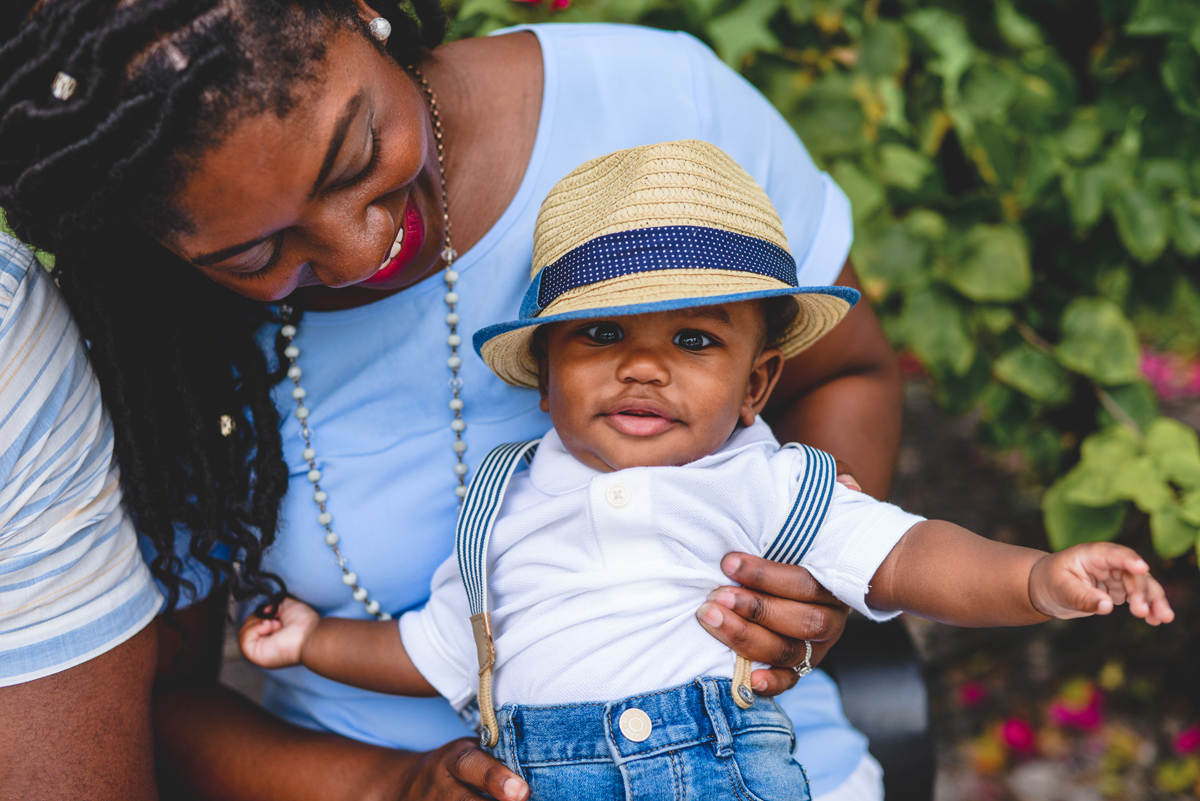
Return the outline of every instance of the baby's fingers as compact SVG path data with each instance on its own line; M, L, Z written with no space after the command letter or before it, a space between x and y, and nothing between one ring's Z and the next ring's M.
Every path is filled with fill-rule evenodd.
M1126 586L1129 597L1130 612L1135 616L1144 619L1149 625L1157 625L1171 622L1174 618L1174 613L1168 602L1161 584L1150 576L1126 576Z

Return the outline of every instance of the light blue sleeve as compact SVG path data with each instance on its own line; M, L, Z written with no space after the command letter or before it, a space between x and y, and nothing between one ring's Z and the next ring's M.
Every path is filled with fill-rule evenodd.
M782 220L801 286L821 286L834 284L847 259L853 235L849 200L833 180L817 168L795 131L759 91L720 60L707 46L687 34L676 34L688 42L687 50L694 76L695 104L704 138L722 148L764 187Z
M122 506L118 473L113 461L113 429L82 342L61 294L27 248L0 232L0 687L23 683L69 669L126 642L152 620L162 601L137 550L135 532Z

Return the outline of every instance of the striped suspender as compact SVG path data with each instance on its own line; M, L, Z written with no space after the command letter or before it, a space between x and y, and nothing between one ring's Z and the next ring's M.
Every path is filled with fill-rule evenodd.
M826 518L836 480L836 463L831 455L806 445L790 443L783 447L800 449L806 454L804 470L797 484L792 504L783 524L764 550L764 559L798 566L806 554ZM753 704L755 696L750 685L751 662L739 654L736 659L732 688L734 701L740 708L748 708Z
M478 654L480 684L478 700L482 723L481 742L486 746L495 746L499 732L492 699L491 682L495 655L487 599L487 547L494 524L510 480L523 460L532 460L540 440L526 442L504 444L493 449L484 459L472 480L459 517L456 532L456 548L461 576L467 593L471 614L472 629Z
M488 541L510 480L523 460L532 460L540 440L498 446L485 457L470 485L457 525L456 543L460 572L468 597L479 664L480 686L478 700L482 723L481 742L486 746L495 746L499 734L491 690L491 683L495 654L487 599L488 591L486 575ZM765 550L764 557L782 563L798 565L806 554L826 517L836 478L836 465L832 456L811 447L792 443L784 447L803 449L806 455L804 472L797 485L793 502L782 526ZM733 681L733 699L741 708L748 708L755 699L750 683L751 662L738 654Z

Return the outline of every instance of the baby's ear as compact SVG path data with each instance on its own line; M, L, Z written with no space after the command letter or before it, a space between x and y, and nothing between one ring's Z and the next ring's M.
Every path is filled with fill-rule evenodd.
M776 348L765 348L759 355L753 364L747 384L747 392L740 415L741 422L747 426L753 425L755 418L765 407L781 375L784 362L783 353Z

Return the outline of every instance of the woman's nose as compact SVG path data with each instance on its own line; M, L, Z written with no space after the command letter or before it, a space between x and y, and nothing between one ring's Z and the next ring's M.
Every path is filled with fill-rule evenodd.
M311 227L309 235L312 253L308 259L309 270L326 287L337 288L361 282L375 273L386 259L400 223L399 215L393 215L383 203L372 203L357 209L350 207L332 208L318 218Z

